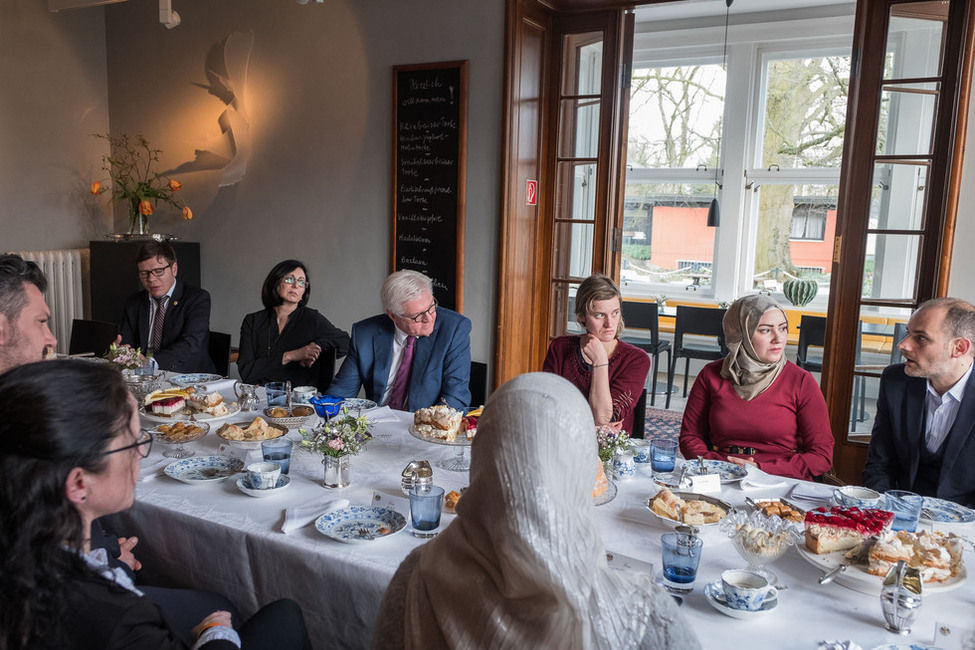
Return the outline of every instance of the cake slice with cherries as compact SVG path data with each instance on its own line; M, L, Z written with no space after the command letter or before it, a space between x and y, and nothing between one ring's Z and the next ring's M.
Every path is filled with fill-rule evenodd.
M863 541L872 536L879 535L889 530L893 519L893 513L883 510L836 506L830 508L822 507L807 511L804 522L806 547L815 554L823 554L855 548Z

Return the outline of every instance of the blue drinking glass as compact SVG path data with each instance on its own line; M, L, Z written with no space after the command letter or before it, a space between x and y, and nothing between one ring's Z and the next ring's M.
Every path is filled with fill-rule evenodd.
M885 493L886 509L894 514L894 519L892 525L892 530L914 532L917 526L923 503L923 497L911 492L902 490L890 490Z
M278 463L281 467L281 473L287 475L289 472L293 441L279 438L262 442L262 453L264 461Z
M661 536L662 552L663 584L671 593L684 594L690 593L693 589L704 543L700 537L681 533L668 533Z
M417 537L423 539L435 537L439 532L444 495L444 488L437 486L425 487L412 488L409 493L412 534Z
M654 473L663 472L671 472L674 470L677 450L677 442L673 440L653 440L650 444L650 454L651 468Z

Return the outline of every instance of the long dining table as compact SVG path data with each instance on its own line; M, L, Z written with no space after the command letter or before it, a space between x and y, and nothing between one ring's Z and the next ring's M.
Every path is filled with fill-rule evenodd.
M323 488L323 467L319 456L297 449L292 458L289 488L264 498L252 498L239 490L234 479L191 486L163 474L165 445L156 444L144 462L133 507L110 518L111 529L118 534L139 536L136 554L145 566L145 572L191 588L219 591L234 601L245 617L276 598L289 597L301 604L315 648L370 648L381 597L399 564L407 554L425 542L410 535L409 525L399 533L371 542L348 545L325 536L311 523L288 533L281 532L286 509L301 506L307 511L325 511L342 498L354 505L390 504L409 518L400 475L410 460L429 459L434 466L434 482L449 491L466 486L469 473L443 470L435 465L441 457L454 455L458 450L415 438L408 430L413 414L377 408L369 444L352 461L351 486L337 490ZM811 649L824 640L853 640L865 650L881 645L907 641L929 644L935 640L936 624L948 624L958 630L974 627L975 583L966 579L955 591L927 594L910 636L902 637L885 631L879 594L868 595L835 583L818 585L821 572L792 548L771 567L787 588L779 592L777 609L766 616L741 621L718 612L703 596L704 584L719 579L723 570L745 566L728 537L713 528L702 532L704 547L694 592L684 598L680 610L706 648ZM651 514L644 503L656 489L648 465L639 466L636 477L615 482L617 493L611 502L595 507L605 547L627 571L660 569L660 536L671 528ZM787 496L797 481L789 479L776 486L746 490L737 483L724 484L718 497L733 505L743 504L746 495L756 499ZM226 444L211 431L205 438L186 445L199 456L227 454ZM231 416L230 422L251 421L258 411ZM965 563L972 566L972 550L966 544ZM445 514L443 525L450 525L454 515ZM290 430L287 436L298 441L297 431Z

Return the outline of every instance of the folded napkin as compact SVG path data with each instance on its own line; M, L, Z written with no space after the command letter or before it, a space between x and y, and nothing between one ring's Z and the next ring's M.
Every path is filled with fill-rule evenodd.
M159 457L154 459L145 459L141 462L140 471L139 482L149 482L163 475L165 467L173 460L165 457Z
M391 422L398 422L398 418L392 410L387 406L383 406L364 412L370 424L386 423Z
M282 532L286 534L303 527L313 522L321 515L334 510L338 510L347 507L350 503L349 499L340 498L323 503L317 499L302 505L289 508L285 510L285 518L281 528Z
M740 486L742 490L755 490L782 487L787 485L788 481L782 477L768 474L753 467L749 467L747 476L740 481Z
M791 498L800 500L815 501L829 501L832 497L835 487L827 485L809 482L802 482L795 485L791 494Z
M844 641L821 641L818 646L819 650L862 650L861 646L850 640Z

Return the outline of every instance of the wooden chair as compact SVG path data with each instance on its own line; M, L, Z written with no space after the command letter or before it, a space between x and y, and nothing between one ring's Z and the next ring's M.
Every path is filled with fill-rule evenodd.
M118 334L118 329L116 323L94 320L73 319L69 345L69 354L73 355L78 354L91 353L97 356L101 356L105 354L109 347L115 340Z
M809 371L821 372L823 368L823 360L826 325L826 318L806 314L801 316L799 328L799 336L797 346L797 356L796 363L799 367ZM818 348L818 352L814 351L810 354L810 347Z
M226 333L211 331L209 332L208 353L216 369L216 373L224 377L228 376L231 352L231 335Z
M668 372L668 386L672 386L677 362L682 356L685 360L683 388L683 395L686 399L690 359L715 360L723 358L729 352L725 344L722 320L726 310L678 305L676 313L674 347L673 359ZM698 337L710 337L712 341L702 341L695 339L685 342L686 335ZM669 390L667 397L665 408L669 408L671 395Z
M672 350L670 341L659 339L658 305L653 302L643 302L623 301L622 306L623 319L626 326L642 330L638 332L624 331L620 339L644 350L652 359L650 399L650 406L654 406L655 402L660 352L667 352L667 365L664 367L669 369L672 358ZM670 383L667 387L669 400Z
M471 364L469 386L471 397L470 407L476 408L484 404L487 397L487 363L472 361Z

